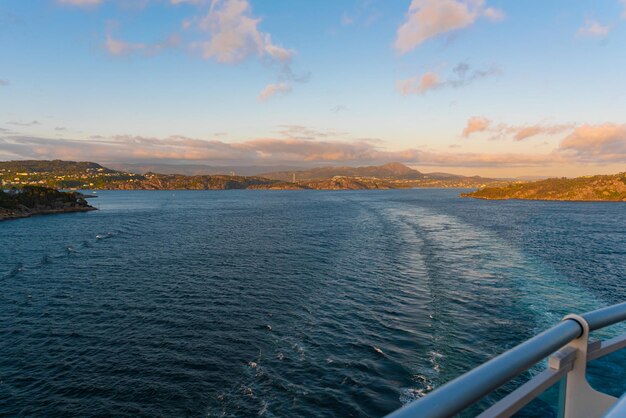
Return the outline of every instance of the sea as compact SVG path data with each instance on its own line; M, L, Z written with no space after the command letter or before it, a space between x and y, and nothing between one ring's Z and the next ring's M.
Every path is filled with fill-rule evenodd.
M626 203L589 202L485 201L459 197L459 189L413 189L376 191L99 191L91 202L99 211L33 217L0 223L0 416L293 417L381 417L558 322L563 316L626 301ZM589 378L596 387L619 397L626 389L626 354L619 352L589 364ZM556 416L558 388L552 388L517 414L524 417ZM470 416L545 367L541 363L462 415ZM602 339L626 330L621 325L595 335Z

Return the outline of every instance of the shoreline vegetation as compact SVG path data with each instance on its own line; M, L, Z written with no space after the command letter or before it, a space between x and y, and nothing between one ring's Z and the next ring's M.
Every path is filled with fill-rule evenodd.
M73 192L63 192L50 188L38 186L25 186L20 189L12 189L8 192L0 190L0 221L24 218L39 215L92 211L97 209L89 205L79 193Z
M464 193L460 196L488 200L509 200L513 199L522 200L565 201L599 201L626 202L626 172L613 175L607 175L587 176L575 178L556 178L524 183L518 183L495 187L485 187L470 193Z

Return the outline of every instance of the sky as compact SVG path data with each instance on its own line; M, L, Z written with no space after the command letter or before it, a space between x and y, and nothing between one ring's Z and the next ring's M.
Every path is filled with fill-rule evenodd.
M0 0L0 160L61 158L102 162L195 164L254 166L369 165L398 161L421 170L485 176L571 176L626 172L626 0L334 0Z

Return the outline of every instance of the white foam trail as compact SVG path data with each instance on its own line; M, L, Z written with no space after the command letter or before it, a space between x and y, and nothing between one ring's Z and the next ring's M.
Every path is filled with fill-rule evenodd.
M551 267L499 237L493 232L470 225L453 216L436 213L421 207L413 207L409 210L388 209L390 215L418 228L425 235L427 240L439 246L447 249L454 258L450 261L451 265L458 266L463 265L492 273L499 273L510 284L521 290L520 294L524 300L526 307L532 311L536 319L536 331L538 332L556 323L568 312L580 313L599 308L606 304L584 289L568 281ZM510 274L515 271L515 275Z

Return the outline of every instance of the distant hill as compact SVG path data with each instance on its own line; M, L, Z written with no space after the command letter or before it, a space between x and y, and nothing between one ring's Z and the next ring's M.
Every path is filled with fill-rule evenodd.
M0 169L9 170L13 172L44 173L50 173L69 174L82 173L91 171L96 172L112 173L114 171L93 162L81 162L57 160L22 160L18 161L0 161Z
M289 171L300 170L301 168L283 165L279 166L213 166L198 164L151 164L129 163L106 163L105 166L119 171L138 174L145 174L149 172L163 174L177 174L194 176L197 175L230 175L233 173L240 176L257 176L261 173L271 171Z
M345 177L363 177L390 180L423 180L425 185L430 181L458 181L464 179L470 179L474 184L494 182L495 180L476 176L470 177L446 173L424 173L397 162L393 162L378 166L347 167L349 166L330 166L307 169L308 170L288 170L268 172L264 172L257 175L267 178L285 181L292 181L295 175L296 181L303 181L322 180L329 179L340 176Z
M147 173L132 181L116 182L112 182L104 186L103 189L122 190L220 190L243 189L300 189L305 188L298 185L259 177L215 175L185 176L187 175Z
M292 181L294 171L282 171L256 176L251 176L215 174L189 175L174 173L141 172L141 174L114 170L92 162L54 161L16 161L0 162L0 186L7 188L33 185L63 189L160 190L211 190L234 189L314 189L337 190L380 189L392 189L421 187L438 188L473 188L493 184L495 180L478 177L466 177L442 173L425 174L399 163L391 163L380 166L354 167L325 167L296 172L296 181ZM207 170L206 166L189 166L199 170ZM178 171L180 166L172 165L172 171Z
M94 162L82 162L55 160L25 160L21 161L0 161L0 187L21 187L25 185L34 185L64 189L74 189L78 188L91 189L103 188L107 184L137 179L138 175L115 171Z
M486 187L471 193L464 194L460 196L494 200L512 199L535 200L591 201L626 201L626 172L613 175L603 175L579 177L571 179L565 178L554 178L532 182L510 184L502 187Z
M335 166L321 167L297 171L280 171L261 173L260 176L276 180L288 181L292 181L295 173L296 181L304 181L328 179L339 176L350 177L370 177L382 179L404 179L409 180L422 179L426 176L418 171L399 163L389 163L379 166L369 166L359 167Z

